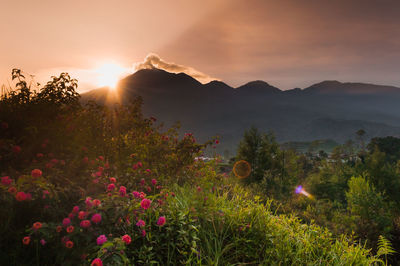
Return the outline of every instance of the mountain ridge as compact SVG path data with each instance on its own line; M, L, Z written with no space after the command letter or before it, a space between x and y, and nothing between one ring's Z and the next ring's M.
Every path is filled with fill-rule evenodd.
M377 85L364 83L344 83L337 81L325 81L314 84L304 89L297 88L290 90L283 91L263 81L252 81L236 88L230 86L222 81L216 80L203 84L186 74L182 73L177 74L157 69L143 69L121 80L118 85L119 99L126 101L134 96L140 96L144 99L143 111L145 115L157 117L168 125L172 125L175 121L180 121L182 126L181 132L190 131L198 135L200 140L205 140L217 134L221 136L221 149L234 149L242 136L244 130L253 125L265 132L274 131L278 141L310 141L320 138L331 138L340 143L355 137L355 132L361 128L367 131L367 137L392 135L400 137L400 107L397 103L400 99L400 88L392 86ZM106 103L106 90L103 88L82 94L83 100L94 99L101 103Z

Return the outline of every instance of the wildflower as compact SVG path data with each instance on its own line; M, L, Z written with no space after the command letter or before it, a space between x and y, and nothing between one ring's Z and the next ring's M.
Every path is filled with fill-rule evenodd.
M51 160L51 163L56 164L59 162L57 158L56 160L55 158Z
M98 158L100 161L104 161L104 157L103 156L99 156Z
M154 186L155 185L157 184L157 180L156 179L152 179L151 182Z
M112 183L116 183L116 178L112 177L110 179L111 184Z
M150 207L151 202L152 201L146 198L142 200L140 204L142 208L146 210L147 209Z
M83 163L87 164L89 161L88 157L84 157L83 159Z
M62 226L58 226L57 225L56 230L58 233L62 231Z
M138 227L144 227L145 225L145 221L144 221L140 219L136 224Z
M103 266L103 263L101 259L99 258L97 258L93 260L91 264L91 266Z
M107 191L113 191L115 188L115 184L114 183L110 183L107 187Z
M74 206L72 210L73 213L78 213L79 211L79 206Z
M15 145L14 147L13 145L12 151L16 154L20 153L21 151L21 147L17 145Z
M127 245L131 243L131 237L129 235L125 234L126 235L122 236L122 239Z
M146 188L148 192L151 192L151 187L149 186Z
M97 214L99 213L95 214L94 214L91 219L92 222L97 224L101 222L101 214Z
M126 195L126 187L124 186L120 186L119 193L120 191L120 196L123 197Z
M9 193L14 194L18 191L17 190L15 187L10 187L8 190Z
M102 172L101 171L97 171L95 174L95 176L100 177L102 176Z
M141 233L143 238L144 237L146 236L146 231L144 230L143 229Z
M66 247L70 249L74 246L74 243L72 241L68 240L65 244Z
M75 216L75 214L71 212L70 214L69 212L68 218L73 219Z
M150 174L151 172L151 170L149 169L147 169L145 170L146 174Z
M219 139L215 140L215 144L219 144L219 140L217 140Z
M132 194L135 198L140 198L140 193L136 191L133 191Z
M100 246L104 244L106 241L107 243L107 237L104 235L100 235L97 239L97 245L101 245Z
M140 182L141 186L144 186L145 182L146 181L142 178Z
M25 236L22 241L24 245L29 245L29 244L31 240L30 236Z
M47 242L43 239L41 239L40 242L43 247L46 243Z
M166 220L165 216L161 216L161 218L160 216L157 222L158 227L159 226L163 226L166 222Z
M22 201L26 200L27 197L25 193L23 192L17 192L16 195L16 197L15 195L17 201Z
M68 226L66 231L69 233L72 233L74 230L74 226L70 225L71 226Z
M140 169L143 165L142 162L138 162L137 165Z
M92 205L92 198L90 197L88 197L85 199L85 203L87 207L91 207Z
M64 218L62 223L64 227L66 227L71 224L71 222L70 218Z
M10 176L5 176L1 178L1 183L6 186L10 185L12 181L13 180L8 177Z
M101 205L101 201L97 199L94 199L93 201L93 205L96 207L100 206Z
M104 167L100 166L99 165L98 170L99 172L103 172L104 171Z
M40 229L42 227L42 223L38 222L36 222L33 224L33 228L35 231Z
M87 213L85 211L81 211L78 213L78 217L81 221L82 220L86 217Z
M91 222L88 220L84 220L80 222L80 227L85 228L89 228L91 226Z

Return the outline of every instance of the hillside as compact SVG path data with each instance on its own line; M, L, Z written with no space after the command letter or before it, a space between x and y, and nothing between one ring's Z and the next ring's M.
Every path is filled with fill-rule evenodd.
M201 140L205 140L211 136L218 135L224 140L220 150L228 149L233 151L243 133L244 129L254 125L264 131L273 131L280 142L291 141L311 141L317 139L329 138L341 143L353 138L357 130L362 128L366 131L368 138L391 135L400 136L400 107L397 103L400 98L400 88L360 83L343 83L336 81L325 81L311 86L302 90L298 88L291 90L283 91L263 81L253 81L235 89L220 81L213 81L206 84L202 84L193 78L183 73L176 74L157 69L146 69L137 72L121 80L118 86L119 98L125 100L137 95L142 96L144 103L144 114L156 117L170 125L177 121L181 121L182 127L181 132L194 132ZM104 102L107 97L107 90L103 88L89 92L82 95L83 100L92 99Z

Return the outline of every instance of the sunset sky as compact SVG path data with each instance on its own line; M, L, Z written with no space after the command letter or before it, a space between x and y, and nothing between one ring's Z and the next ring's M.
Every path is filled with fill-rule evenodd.
M102 84L101 77L109 69L118 70L121 75L131 73L136 65L144 67L151 62L170 71L186 71L204 82L214 79L220 79L232 86L237 86L251 80L262 79L282 89L303 88L323 80L356 81L400 86L400 1L352 0L325 1L321 0L241 0L155 0L149 1L123 0L107 1L103 0L33 1L1 1L0 29L2 34L0 45L0 83L7 83L12 68L19 68L35 76L40 83L65 70L80 81L80 91L97 87Z

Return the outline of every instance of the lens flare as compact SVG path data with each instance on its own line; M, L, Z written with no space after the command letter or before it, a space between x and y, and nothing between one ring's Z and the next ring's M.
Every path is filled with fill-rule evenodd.
M249 176L251 172L251 166L248 162L244 160L240 160L235 163L233 167L233 173L234 173L236 177L241 178L245 178Z
M297 194L302 194L307 197L311 199L313 199L313 196L304 190L304 188L300 185L296 187L295 192Z

